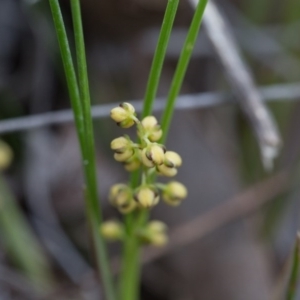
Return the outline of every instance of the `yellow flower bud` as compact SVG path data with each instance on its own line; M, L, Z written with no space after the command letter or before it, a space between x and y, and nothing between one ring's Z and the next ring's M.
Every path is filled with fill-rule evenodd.
M121 137L114 139L111 143L111 148L116 152L114 155L115 160L119 161L120 162L124 162L128 160L133 156L135 152L130 139L125 137Z
M153 116L148 116L144 118L141 122L145 130L146 128L146 130L153 129L157 124L158 126L158 122L157 119Z
M164 164L169 167L177 167L181 166L182 162L180 155L175 152L171 151L167 151L165 154L165 159Z
M7 168L11 163L13 157L13 153L10 147L5 142L1 141L0 142L0 170L3 170Z
M158 234L153 234L153 235L150 240L150 242L153 246L160 247L165 246L168 242L168 238L166 234L162 233L156 233Z
M113 241L122 239L123 235L124 235L124 231L123 227L119 222L111 220L111 221L104 222L100 227L100 231L103 237L109 240Z
M114 158L115 160L120 162L124 162L131 158L134 154L134 150L132 149L128 149L123 152L121 153L116 153L114 154Z
M127 119L128 117L128 112L126 111L121 107L117 107L113 109L112 109L110 113L111 118L116 122L118 123L123 121Z
M154 220L150 222L149 223L147 226L148 230L150 230L150 232L154 232L156 233L160 232L158 233L164 232L168 229L167 228L166 224L162 222L157 220Z
M121 107L128 112L132 114L136 113L135 112L135 109L133 105L127 102L122 102L124 103L120 104L120 108Z
M146 148L144 149L143 150L141 154L141 158L142 162L146 167L151 168L155 166L154 162L147 157L146 153L147 149Z
M114 139L111 143L111 149L119 153L121 153L123 152L131 146L131 144L129 140L127 138L123 137L121 137Z
M128 161L124 162L124 166L125 168L128 172L132 172L140 168L141 164L140 160L136 157Z
M127 214L131 212L137 208L137 204L132 198L131 201L128 203L118 207L119 212L123 214Z
M112 119L120 126L123 128L128 128L132 126L135 122L134 123L135 110L133 106L131 104L127 103L123 103L119 105L121 106L112 109L110 114Z
M148 116L144 118L141 123L150 141L154 142L158 141L161 137L163 132L158 124L157 119L153 116Z
M130 187L124 184L116 184L111 187L109 197L110 203L114 206L118 208L129 204L133 200L132 197L132 192Z
M162 195L165 202L170 205L174 206L178 206L184 198L186 198L188 193L186 187L182 184L179 182L173 181L169 183L168 183L165 188Z
M136 193L134 197L134 198L142 207L146 208L150 208L158 204L159 200L159 195L156 190L153 189L148 187L141 187Z
M172 177L176 175L178 171L177 170L175 167L169 167L164 164L161 164L163 165L157 166L157 168L158 174L161 175L169 177Z
M166 224L160 221L159 221L153 220L155 221L152 221L148 224L146 229L150 244L154 245L155 246L163 246L167 243L168 239L168 238L166 234L167 227Z
M155 143L148 146L148 147L143 149L142 154L142 161L144 165L148 167L152 167L156 165L160 165L163 164L165 157L164 152L165 154L165 149L161 146Z

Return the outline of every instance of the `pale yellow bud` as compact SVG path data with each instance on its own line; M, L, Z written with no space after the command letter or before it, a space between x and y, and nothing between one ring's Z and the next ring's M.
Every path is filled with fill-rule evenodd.
M111 187L109 195L109 199L112 205L119 207L126 205L132 201L132 192L129 186L128 186L124 184L116 184Z
M167 228L166 224L160 221L151 221L146 227L138 231L137 233L142 243L150 244L156 246L163 246L167 243L168 239L166 232Z
M158 124L157 119L153 116L147 116L141 122L148 137L150 141L154 142L158 141L161 137L163 132Z
M164 155L165 152L163 148L160 146L156 144L153 144L150 148L147 154L147 151L146 154L147 158L149 158L153 161L155 165L159 165L163 164L165 156Z
M118 123L119 123L127 119L128 117L128 112L126 111L121 107L117 107L113 109L112 108L110 115L113 120Z
M128 112L132 113L131 114L135 113L135 109L133 105L127 102L123 102L120 106L125 110Z
M120 192L128 189L128 186L125 184L117 184L113 185L110 189L110 196L111 198L115 198Z
M162 247L166 245L168 242L168 238L166 234L162 233L156 233L155 235L154 233L152 237L151 235L150 243L154 246L158 247Z
M164 164L169 167L177 167L181 166L182 162L182 160L179 154L175 152L171 151L167 151L165 154L165 159Z
M120 137L115 139L111 142L111 149L115 151L120 153L124 151L130 147L130 141L124 137Z
M159 141L162 136L163 132L161 129L157 129L157 130L151 132L153 133L149 134L149 140L153 142Z
M11 149L5 142L1 141L0 142L0 170L3 170L7 168L11 163L13 157L13 153Z
M176 175L178 171L177 170L177 169L173 167L169 167L163 164L164 165L157 166L157 170L159 175L167 176L168 177L172 177Z
M160 145L156 144L152 144L147 147L148 148L143 149L142 154L142 160L145 166L150 167L152 167L156 165L160 165L163 164L165 157L164 152L165 154L165 150Z
M151 168L155 166L154 162L148 158L146 154L147 150L146 148L144 149L143 150L141 154L141 158L142 162L146 167Z
M164 190L162 195L165 202L170 205L175 206L179 205L184 198L186 198L188 193L186 188L184 185L179 182L174 181L167 184L165 190Z
M128 149L123 152L121 153L116 153L114 154L114 158L115 160L120 162L124 162L131 158L134 154L134 150L132 149Z
M155 190L148 187L143 187L139 189L135 195L134 198L142 207L146 208L150 208L154 206L158 203L159 199L159 194Z
M112 119L120 126L123 128L128 128L135 124L134 119L135 110L134 108L131 104L127 103L123 103L119 105L121 106L112 109L110 114Z
M154 220L148 223L150 224L147 225L147 229L148 228L150 232L154 232L156 233L161 232L159 233L164 232L167 230L167 226L166 224L162 222L157 220Z
M121 212L123 214L127 214L133 211L137 208L137 204L133 199L128 203L118 207L119 212Z
M158 122L157 119L153 116L148 116L144 118L141 122L145 130L146 128L146 130L153 129L157 124L158 126Z
M100 227L100 231L103 237L109 240L113 241L117 240L122 239L123 235L124 235L124 231L122 226L119 222L115 221L106 221L108 222L104 222Z
M160 221L159 221L153 220L155 221L151 221L147 226L147 229L146 229L148 233L149 241L152 245L157 246L163 246L167 243L168 239L167 235L166 234L167 227L166 224Z
M140 160L137 158L132 159L134 160L126 161L124 164L125 169L129 172L132 172L140 168L141 164Z

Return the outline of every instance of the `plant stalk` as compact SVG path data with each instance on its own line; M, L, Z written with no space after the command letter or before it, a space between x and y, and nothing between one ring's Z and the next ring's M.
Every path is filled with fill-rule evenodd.
M163 135L161 141L163 143L165 142L167 137L175 106L176 100L178 96L181 89L182 85L191 56L197 39L200 27L204 13L208 0L199 0L192 22L190 27L182 50L179 59L172 82L170 90L168 96L166 107L163 115L161 121L161 127L163 131Z
M147 85L146 91L144 99L144 104L142 114L142 118L152 114L153 105L156 97L163 66L168 45L176 14L178 8L179 0L169 0L166 9L159 37L152 64Z
M78 136L82 156L85 179L86 183L85 194L86 209L93 240L98 269L102 276L103 286L108 300L115 300L112 277L105 243L102 237L99 233L99 227L102 220L98 199L97 181L96 166L94 148L94 140L90 108L90 99L85 54L83 33L81 19L80 4L79 0L71 0L72 13L73 17L75 37L78 68L79 88L78 85L76 75L66 32L58 0L49 0L60 48L62 58L66 76L69 93L74 114L76 128Z

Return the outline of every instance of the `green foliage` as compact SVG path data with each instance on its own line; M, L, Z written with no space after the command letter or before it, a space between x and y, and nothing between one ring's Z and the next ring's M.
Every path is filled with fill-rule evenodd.
M33 283L37 291L44 292L48 290L52 282L50 269L47 260L30 227L19 208L4 179L0 176L0 223L1 233L3 237L4 244L11 256L13 260L23 271L30 279Z

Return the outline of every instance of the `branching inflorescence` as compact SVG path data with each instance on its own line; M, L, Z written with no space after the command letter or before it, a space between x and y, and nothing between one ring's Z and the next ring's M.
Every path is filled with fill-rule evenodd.
M131 172L141 170L142 172L142 178L140 186L133 189L130 185L122 183L116 184L111 187L109 198L111 204L124 214L130 213L136 210L141 210L150 209L158 204L161 196L164 202L172 206L178 206L187 195L187 190L185 186L179 182L173 181L166 184L153 182L153 178L157 175L172 177L177 174L177 168L181 166L182 162L180 155L172 151L167 151L165 146L159 143L163 133L161 128L154 116L148 116L141 120L138 119L133 106L129 103L123 103L111 110L111 117L121 128L129 128L136 124L137 129L138 143L133 142L127 135L114 139L111 143L111 149L115 152L114 156L115 160L122 163L127 171ZM157 221L151 221L143 228L137 228L136 233L139 237L141 242L158 246L164 245L167 241L166 226L163 222ZM101 229L102 235L109 240L123 240L126 236L126 232L121 223L116 221L108 221L102 224Z

